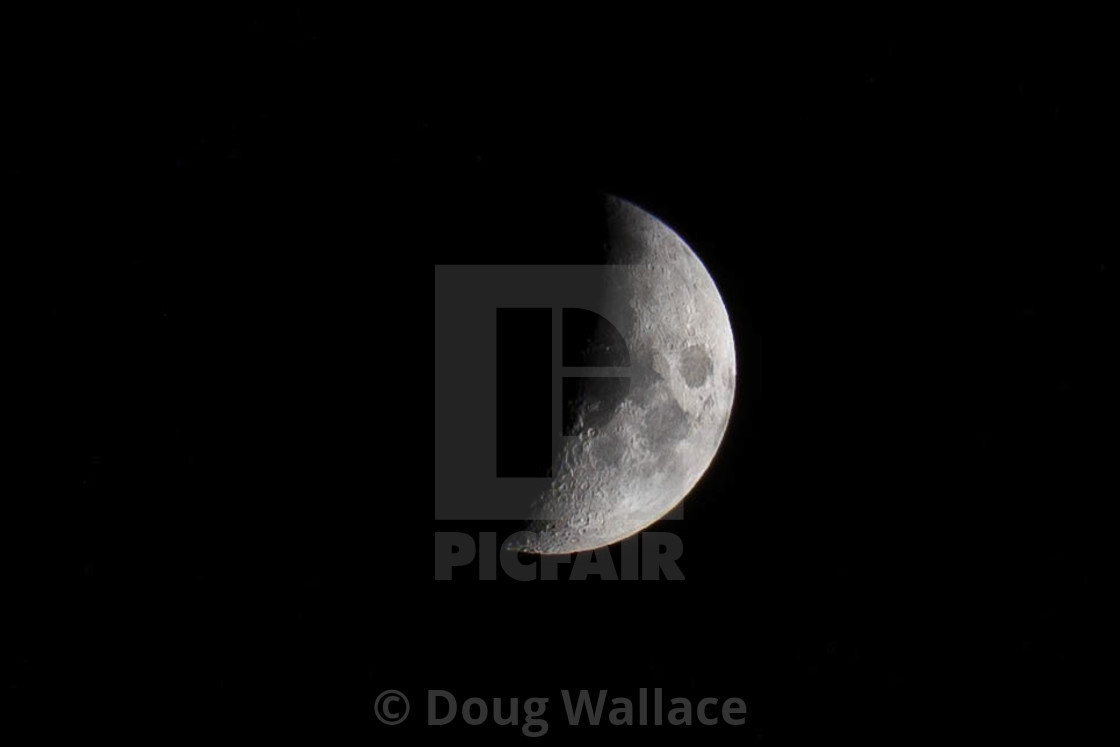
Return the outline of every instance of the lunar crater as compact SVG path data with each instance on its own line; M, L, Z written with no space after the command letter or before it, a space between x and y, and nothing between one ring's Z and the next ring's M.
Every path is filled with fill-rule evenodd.
M703 346L699 345L692 345L682 352L680 359L680 372L686 384L690 388L695 389L703 385L711 374L713 369L711 360Z

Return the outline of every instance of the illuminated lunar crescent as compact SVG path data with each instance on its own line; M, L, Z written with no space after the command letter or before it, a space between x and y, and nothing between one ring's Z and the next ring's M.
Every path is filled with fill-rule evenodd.
M603 204L607 224L607 260L623 269L605 289L602 308L623 339L628 355L628 388L612 395L609 386L592 387L569 403L575 425L554 458L551 482L536 501L530 530L510 539L508 548L543 554L569 553L605 546L638 532L666 515L691 491L711 463L726 430L732 406L736 377L735 347L727 311L712 278L694 252L677 234L648 212L617 198L605 197Z

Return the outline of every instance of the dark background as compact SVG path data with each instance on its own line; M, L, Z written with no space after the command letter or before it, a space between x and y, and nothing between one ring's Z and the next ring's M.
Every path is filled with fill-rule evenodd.
M76 28L73 52L36 26L13 57L15 95L5 152L13 233L32 265L8 280L32 292L13 325L30 350L8 364L26 377L12 395L32 413L16 453L32 480L5 496L5 606L15 623L2 656L5 699L40 733L77 729L145 739L171 734L373 740L471 737L462 723L431 731L419 724L427 687L480 696L549 696L550 741L565 739L559 689L665 688L666 696L745 698L748 727L677 729L660 737L757 743L1083 741L1101 711L1106 471L1113 421L1114 270L1098 227L1106 129L1093 44L1075 37L998 33L928 42L902 28L853 36L714 17L342 17L292 7L121 21L111 42ZM433 263L581 261L534 234L532 206L591 190L621 195L661 217L695 248L722 291L737 339L739 377L735 409L723 448L685 505L683 583L436 583L431 580L429 337ZM391 732L373 718L372 700L384 688L401 688L414 700L411 722ZM652 738L651 728L600 728L579 739Z

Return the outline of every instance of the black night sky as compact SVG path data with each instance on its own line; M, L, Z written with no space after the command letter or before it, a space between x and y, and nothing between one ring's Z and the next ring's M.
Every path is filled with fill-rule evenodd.
M1084 743L1102 709L1106 461L1114 435L1115 267L1101 230L1104 110L1092 45L1073 38L979 35L930 43L900 29L852 36L794 33L720 17L563 17L332 15L291 4L260 10L130 22L142 52L54 57L21 55L5 153L13 242L33 265L9 283L35 288L14 334L31 349L7 361L28 380L12 396L32 413L17 450L33 479L5 492L5 608L10 622L0 672L6 700L39 734L74 732L158 742L169 736L364 742L523 737L516 728L422 725L424 690L441 687L466 697L550 696L548 741L655 739L747 744ZM562 239L570 225L534 239L533 205L595 191L618 194L659 216L694 247L723 293L736 338L739 375L731 426L711 468L685 503L683 582L432 581L429 378L433 264L582 262ZM742 696L749 710L745 727L566 729L558 690L585 688L633 697L641 686L692 698ZM373 717L373 698L390 687L412 698L413 718L390 730Z

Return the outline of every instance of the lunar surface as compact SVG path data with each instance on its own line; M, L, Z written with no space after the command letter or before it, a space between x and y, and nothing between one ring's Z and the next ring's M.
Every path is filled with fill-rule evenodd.
M607 260L613 266L609 282L605 283L601 307L611 324L582 336L580 350L564 351L564 365L599 366L622 375L565 379L565 435L554 458L551 483L535 503L529 530L512 537L508 548L543 554L569 553L605 546L640 531L667 514L692 490L712 461L728 425L736 379L734 342L727 312L711 276L687 244L661 221L630 203L609 196L604 199ZM565 313L564 324L580 322L578 316Z

